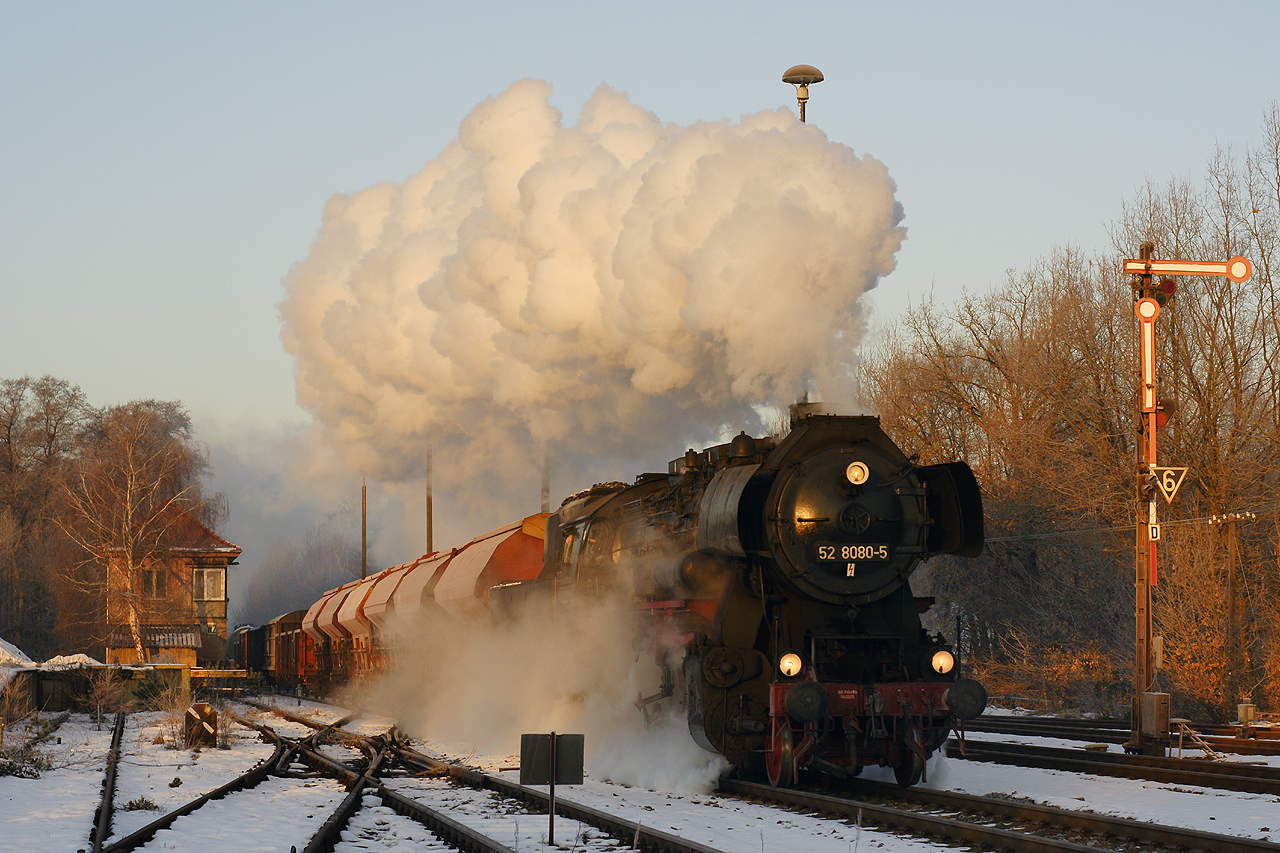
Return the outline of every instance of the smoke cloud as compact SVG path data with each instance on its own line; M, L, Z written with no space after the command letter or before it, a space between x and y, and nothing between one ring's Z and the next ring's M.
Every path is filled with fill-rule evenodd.
M684 127L666 123L605 85L585 103L576 125L565 125L545 82L524 79L474 108L445 149L409 179L330 198L311 253L289 273L282 310L284 345L297 358L297 392L347 466L384 482L420 476L427 446L433 448L436 483L487 501L522 482L534 498L544 451L561 467L594 459L672 458L692 441L761 424L753 406L783 405L810 391L839 403L865 319L858 299L892 269L905 232L887 169L779 110Z
M723 758L699 748L689 735L684 708L672 697L652 706L647 716L636 709L635 700L658 693L662 675L654 659L651 631L635 627L636 612L629 602L579 601L579 607L560 611L558 618L532 613L517 621L495 626L424 612L393 618L391 630L398 637L394 668L362 686L358 701L394 717L408 733L428 739L434 745L459 754L518 755L521 733L557 731L585 734L587 773L596 779L663 790L709 792L727 765Z

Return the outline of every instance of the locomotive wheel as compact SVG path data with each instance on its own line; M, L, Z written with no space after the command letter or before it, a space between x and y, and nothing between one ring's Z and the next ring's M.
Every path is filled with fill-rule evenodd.
M794 745L792 733L789 724L783 723L780 727L779 733L772 739L771 748L766 757L766 768L770 786L784 788L792 787L796 781L794 761Z

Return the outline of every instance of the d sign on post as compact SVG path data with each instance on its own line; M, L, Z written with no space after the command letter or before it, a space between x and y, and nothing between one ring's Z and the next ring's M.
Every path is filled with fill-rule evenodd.
M583 781L584 736L580 734L522 734L520 757L520 785L549 785L549 823L548 844L554 844L555 785L580 785Z

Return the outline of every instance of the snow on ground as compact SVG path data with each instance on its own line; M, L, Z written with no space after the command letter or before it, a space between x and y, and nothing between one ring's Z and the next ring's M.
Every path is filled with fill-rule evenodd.
M74 715L56 732L62 744L54 742L44 751L54 765L35 780L9 776L0 778L0 852L13 853L40 850L73 851L88 847L95 812L101 793L106 754L110 746L111 730L105 726L100 732L86 715ZM4 745L9 749L22 743L23 730L21 726L8 726L4 734Z
M345 796L344 786L331 779L302 780L270 777L251 791L216 800L184 818L172 829L160 831L142 850L178 850L195 852L224 853L228 850L288 852L292 846L302 849Z
M1225 835L1280 841L1280 797L1181 785L1017 767L938 756L928 763L929 781L924 787L978 795L998 794L1029 798L1040 804L1188 828Z
M1051 805L1189 827L1220 834L1280 839L1280 798L1191 787L1005 766L938 756L929 762L927 787L981 795L996 793ZM589 767L585 785L557 788L557 797L617 813L652 828L688 835L727 853L799 849L845 853L854 848L899 853L952 849L942 845L702 793L667 793L600 782ZM52 742L43 750L52 765L36 780L0 776L0 853L40 849L72 851L87 848L110 740L109 726L99 731L87 716L76 714L58 731L63 743ZM175 750L154 742L163 724L157 714L134 714L125 735L113 836L118 837L239 775L272 751L252 730L236 726L232 729L231 749ZM211 805L187 819L211 850L239 849L287 852L292 845L301 849L344 794L340 785L324 779L272 779L254 792ZM522 851L545 849L546 815L531 815L517 806L494 804L489 794L450 787L441 780L400 780L394 787L427 791L452 803L459 819L477 826L499 826L511 845ZM343 836L342 851L443 850L431 834L366 797L366 805ZM473 755L465 747L427 742L419 749L464 760L470 765L516 779L517 755ZM619 847L563 818L556 820L556 839L561 849L607 850ZM280 706L327 724L346 714L340 708L287 699ZM294 737L312 731L275 716L238 709ZM362 733L377 734L389 728L390 720L365 716L351 725ZM981 738L1079 747L1079 742L983 734ZM159 849L176 844L176 833L161 833L146 849ZM161 810L123 811L125 803L146 798ZM11 748L22 738L22 727L9 727L4 743ZM1237 757L1242 760L1280 765L1277 758ZM867 770L867 777L889 779L888 771ZM182 849L193 849L184 828Z
M363 851L396 851L402 853L409 851L453 851L453 846L441 841L422 825L411 819L399 815L389 808L382 806L380 798L375 794L364 794L362 809L352 819L335 848L335 853L359 853Z
M669 794L588 781L583 786L557 787L557 799L588 805L648 827L700 842L727 853L803 850L807 853L846 853L861 848L883 850L892 853L926 853L950 848L924 839L904 838L837 821L711 795ZM444 779L418 780L398 780L388 785L398 792L424 800L437 809L446 803L451 817L496 838L514 850L540 850L546 848L549 828L547 814L533 814L491 793L450 786ZM555 822L556 847L592 850L630 849L593 828L559 816ZM519 772L503 773L515 782Z
M116 808L113 819L111 840L128 835L162 815L233 780L273 754L274 745L260 741L257 731L236 726L229 732L230 749L174 749L166 745L153 743L156 737L164 735L164 721L160 713L132 713L128 719L122 743L122 754L117 773ZM156 808L141 807L149 804Z

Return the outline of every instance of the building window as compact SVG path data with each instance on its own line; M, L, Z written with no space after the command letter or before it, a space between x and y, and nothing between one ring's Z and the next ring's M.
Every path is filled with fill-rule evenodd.
M194 599L198 601L221 601L225 599L224 580L225 570L220 568L215 569L208 568L204 569L197 569L193 572L194 588Z
M164 569L144 568L140 570L141 593L143 597L152 598L165 598L167 594L167 575Z

